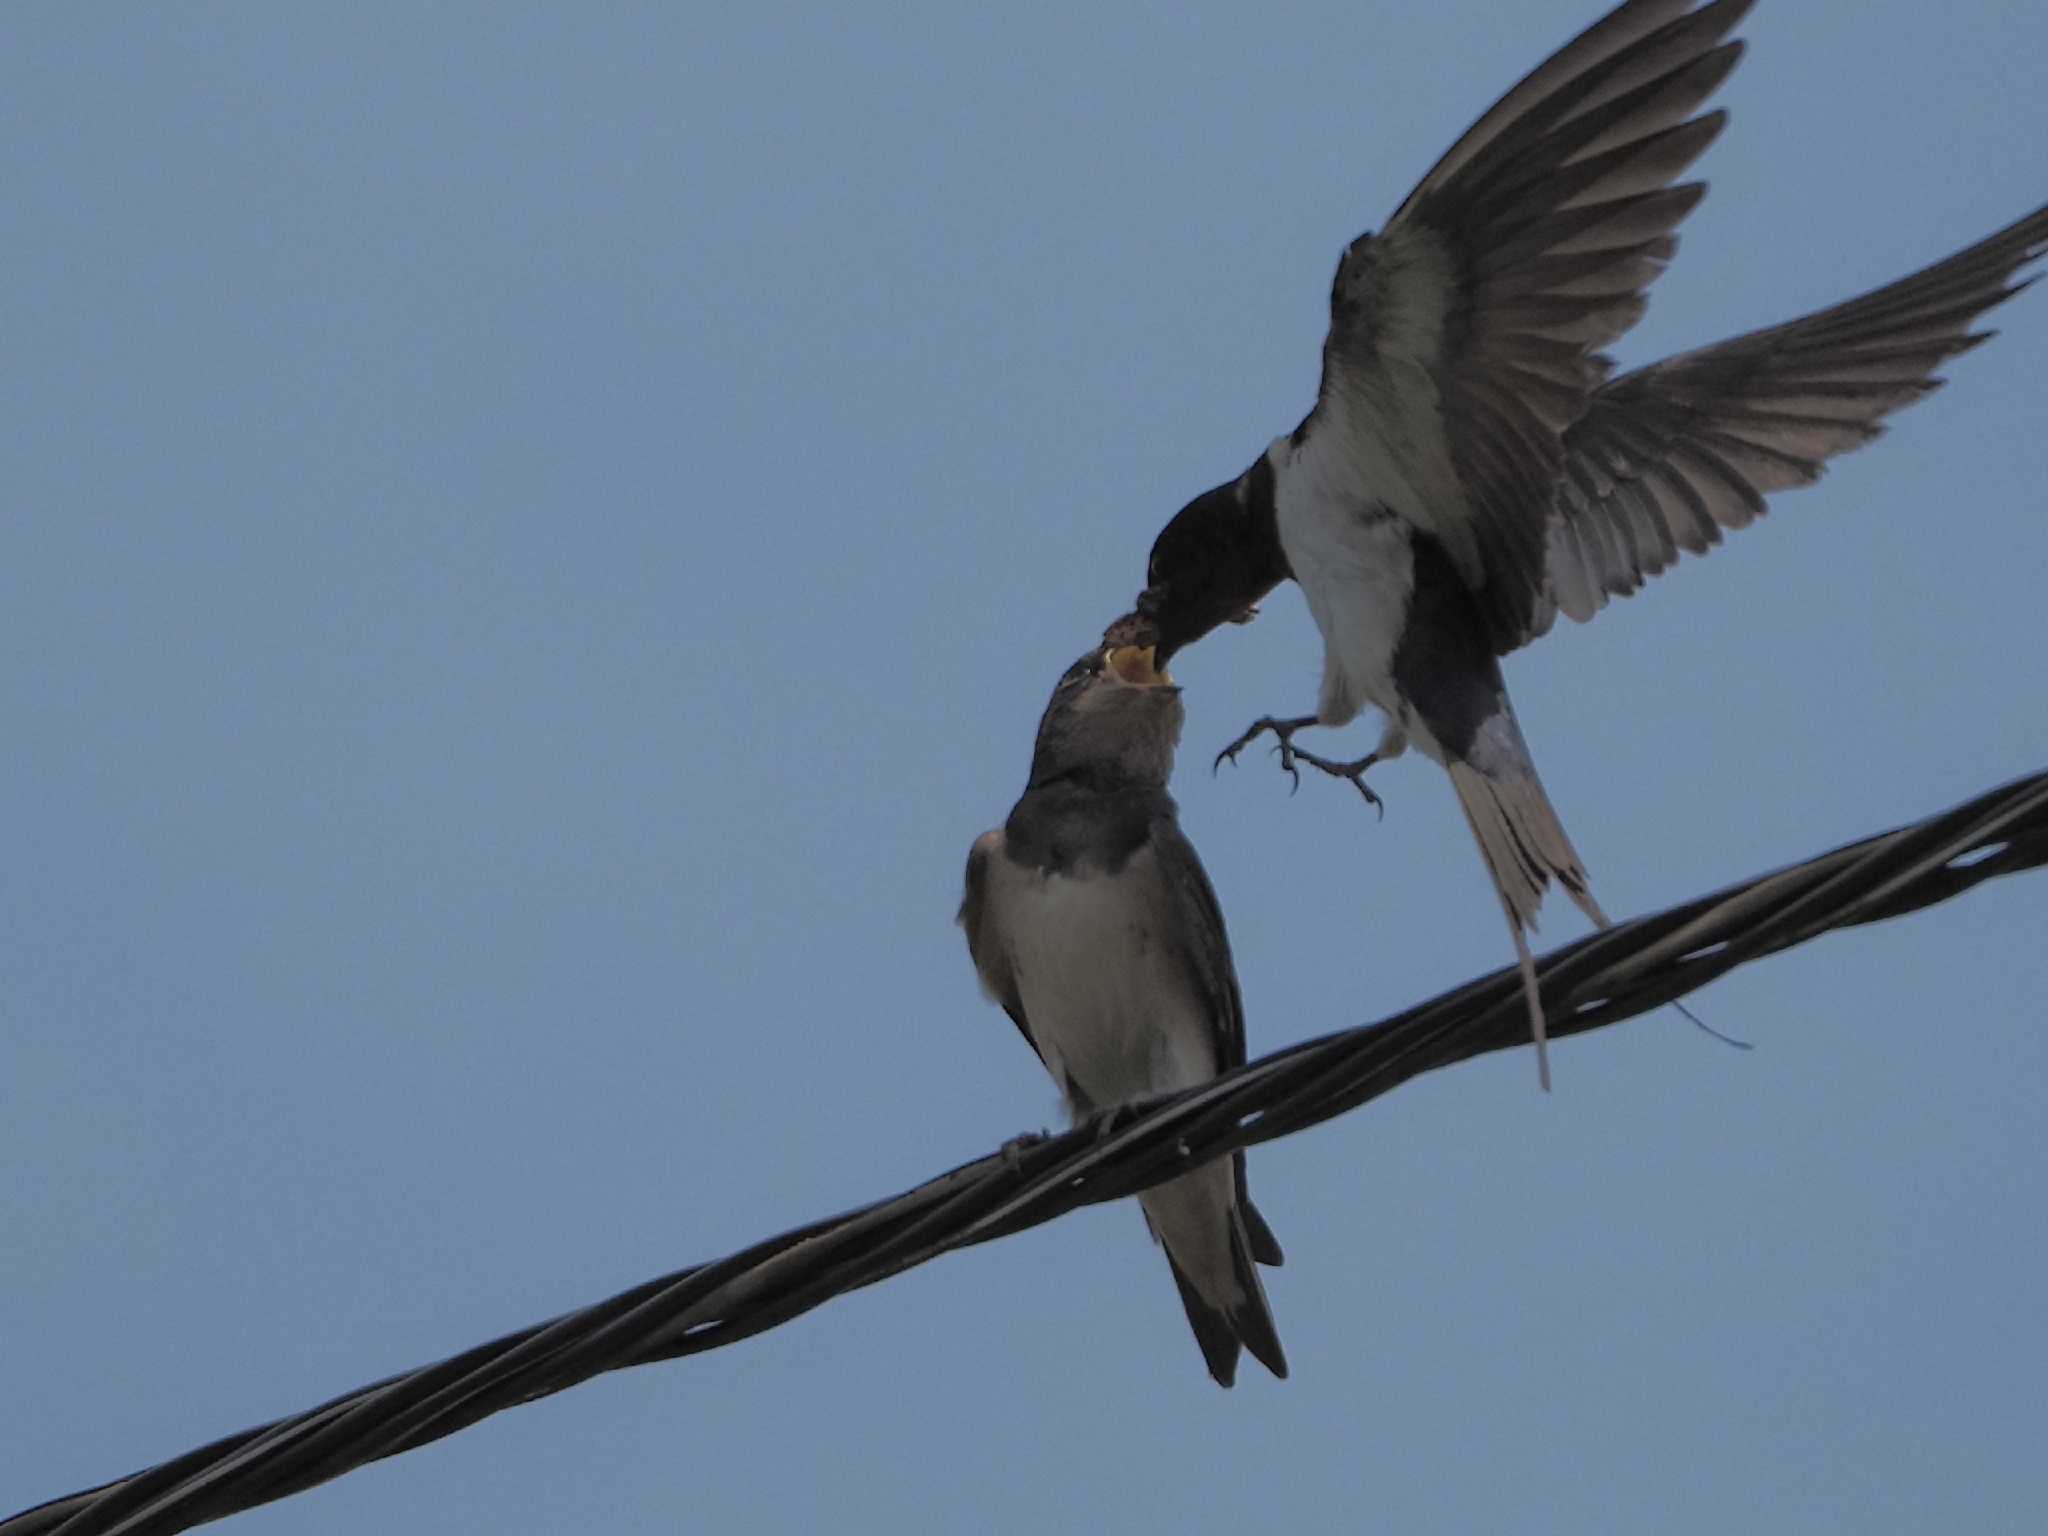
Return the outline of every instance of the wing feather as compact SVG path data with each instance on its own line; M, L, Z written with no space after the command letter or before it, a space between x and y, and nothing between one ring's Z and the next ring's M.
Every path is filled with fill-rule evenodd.
M1831 459L1882 436L1885 417L1927 396L1943 384L1935 371L1988 339L1990 332L1970 329L1981 316L2039 279L2018 276L2023 266L2048 254L2048 205L1996 234L1909 277L1823 311L1624 374L1594 392L1585 412L1564 434L1565 463L1546 555L1551 601L1572 619L1586 620L1612 597L1628 595L1675 562L1677 548L1703 554L1727 530L1744 527L1765 513L1767 494L1814 483ZM1532 636L1548 626L1549 615L1540 613Z
M1005 835L1001 828L982 834L972 845L966 867L963 899L956 918L967 938L970 954L983 988L1003 1009L1043 1064L1044 1058L1028 1026L1008 946L1002 943L989 909L990 873L994 861L1004 855Z
M1196 852L1180 828L1176 817L1169 810L1154 819L1150 841L1160 875L1170 891L1175 918L1169 929L1179 940L1189 972L1197 977L1214 1024L1218 1070L1223 1073L1245 1064L1247 1053L1242 1000L1220 904ZM1249 1198L1245 1153L1233 1153L1233 1172L1239 1208L1245 1221L1250 1255L1261 1264L1278 1265L1284 1262L1283 1249Z
M1645 291L1677 249L1673 230L1704 194L1701 183L1674 184L1722 129L1724 113L1694 114L1734 67L1742 46L1725 40L1752 0L1629 0L1537 68L1460 138L1377 236L1363 236L1344 253L1333 288L1319 402L1295 438L1300 445L1332 432L1316 449L1328 482L1385 497L1388 485L1400 491L1394 509L1445 545L1500 650L1550 619L1548 534L1566 456L1563 437L1612 370L1598 351L1641 318Z
M1215 1036L1219 1072L1245 1064L1246 1048L1242 1000L1220 904L1201 862L1170 809L1153 818L1149 842L1172 907L1166 932L1178 947L1188 973L1196 978Z

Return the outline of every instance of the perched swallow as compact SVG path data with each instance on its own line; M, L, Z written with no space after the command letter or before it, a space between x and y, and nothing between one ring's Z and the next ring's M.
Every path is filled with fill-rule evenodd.
M1076 1120L1109 1107L1201 1084L1246 1061L1242 1006L1222 914L1198 857L1182 831L1166 788L1185 715L1178 688L1154 666L1153 648L1106 644L1071 667L1058 683L1039 726L1027 788L1002 827L980 836L970 851L960 918L982 986L1016 1024L1052 1076ZM1286 1362L1254 1262L1278 1266L1282 1249L1249 1199L1242 1151L1139 1195L1149 1228L1162 1246L1210 1375L1231 1387L1242 1345L1279 1378L1288 1375Z
M1527 937L1552 879L1603 928L1583 864L1539 781L1497 660L1548 631L1560 611L1577 621L1765 512L1764 494L1814 482L1829 459L1880 436L1882 418L1938 388L1937 367L1987 338L1969 329L1980 313L2020 292L2017 269L2048 251L2048 208L1913 276L1836 307L1618 376L1600 350L1634 324L1705 184L1675 182L1724 126L1724 112L1691 115L1736 65L1742 44L1724 40L1751 1L1628 0L1543 63L1480 118L1422 180L1381 231L1353 241L1336 269L1318 399L1307 417L1238 478L1191 501L1157 537L1138 611L1157 625L1159 664L1221 623L1244 620L1280 580L1296 580L1325 642L1324 674L1315 715L1257 721L1217 762L1271 729L1290 772L1300 761L1350 780L1376 805L1363 771L1413 744L1446 769L1503 907L1516 946L1543 1085L1549 1085L1545 1029ZM1376 751L1340 764L1292 746L1298 729L1346 724L1369 704L1386 717Z

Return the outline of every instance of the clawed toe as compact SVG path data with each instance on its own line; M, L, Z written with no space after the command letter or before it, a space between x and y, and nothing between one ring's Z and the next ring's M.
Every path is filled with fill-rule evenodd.
M1298 792L1301 780L1296 761L1297 754L1288 741L1283 739L1274 746L1273 751L1280 759L1280 766L1290 777L1290 797Z
M1000 1155L1004 1163L1013 1170L1020 1164L1024 1153L1048 1139L1047 1132L1025 1132L1011 1138L1001 1146Z
M1276 738L1284 769L1294 775L1298 786L1298 774L1293 766L1291 740L1296 731L1317 723L1317 717L1311 716L1284 719L1270 716L1264 716L1256 720L1237 738L1218 753L1212 764L1212 774L1219 772L1222 764L1227 760L1235 767L1241 750L1269 730Z
M1343 763L1329 760L1302 749L1294 748L1289 754L1293 760L1310 765L1333 777L1345 780L1353 785L1369 805L1374 807L1380 819L1384 820L1385 806L1383 800L1365 782L1364 773L1380 760L1378 753L1371 753L1353 762Z
M1226 759L1235 766L1242 750L1261 735L1270 732L1275 738L1274 752L1291 781L1290 794L1298 792L1301 783L1300 764L1306 764L1350 783L1383 819L1385 810L1384 801L1364 781L1365 771L1381 759L1377 751L1348 764L1337 762L1293 745L1293 737L1299 731L1318 722L1317 716L1282 718L1263 716L1219 753L1212 764L1212 773L1218 772Z

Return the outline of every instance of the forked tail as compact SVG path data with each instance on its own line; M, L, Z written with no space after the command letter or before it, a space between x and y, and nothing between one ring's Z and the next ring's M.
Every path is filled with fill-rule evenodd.
M1211 1375L1221 1386L1232 1386L1241 1347L1248 1350L1277 1377L1286 1378L1288 1367L1255 1264L1278 1264L1282 1256L1276 1238L1241 1191L1241 1161L1221 1160L1139 1196L1149 1225L1163 1246L1187 1316Z
M1537 1055L1541 1087L1550 1089L1546 1025L1526 934L1535 930L1538 911L1553 878L1598 927L1612 926L1591 893L1585 870L1523 749L1522 763L1503 774L1488 774L1467 761L1453 759L1445 766L1502 904L1514 940Z

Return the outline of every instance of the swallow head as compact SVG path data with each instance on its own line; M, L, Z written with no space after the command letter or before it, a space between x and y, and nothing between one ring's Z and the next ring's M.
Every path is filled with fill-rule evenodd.
M1260 598L1288 574L1269 520L1247 499L1247 476L1195 498L1170 520L1156 538L1148 561L1146 589L1137 598L1135 612L1153 626L1161 664L1223 623L1248 623Z
M1163 786L1170 774L1184 719L1180 690L1162 666L1157 645L1105 644L1090 651L1068 668L1056 687L1039 726L1032 770L1033 784L1060 777L1081 776L1107 784L1127 783Z

